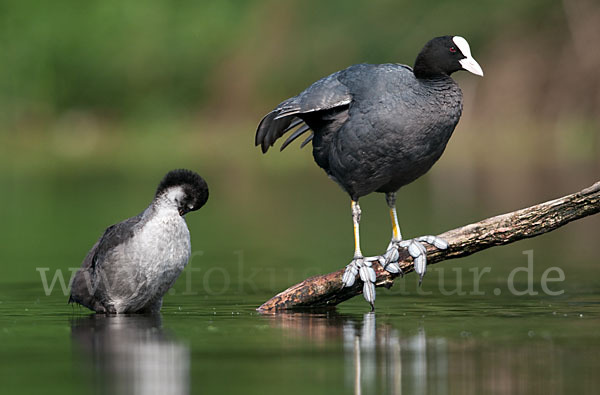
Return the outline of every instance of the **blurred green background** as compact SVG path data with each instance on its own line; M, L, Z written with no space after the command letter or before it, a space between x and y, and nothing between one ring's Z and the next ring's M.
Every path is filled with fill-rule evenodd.
M399 216L405 236L436 233L499 213L506 212L578 190L597 181L600 168L600 52L592 39L600 33L600 7L593 1L385 1L216 1L84 2L4 1L0 4L0 219L0 270L1 282L40 282L36 266L59 270L78 266L88 249L107 226L139 212L150 202L159 179L170 169L184 167L199 171L208 181L212 196L204 209L188 216L198 267L236 268L241 255L246 268L269 268L268 291L276 291L310 274L338 269L352 257L352 238L348 197L313 163L310 147L300 151L296 144L280 154L276 149L264 156L253 145L255 127L262 116L287 97L293 96L317 79L354 63L412 63L421 46L433 36L456 33L467 38L486 75L483 79L463 72L455 75L464 92L464 114L442 159L426 176L399 192ZM522 261L521 250L536 248L543 262L586 268L598 261L590 245L598 240L599 218L590 218L547 236L484 253L479 260ZM380 254L388 243L390 231L383 195L363 198L363 252Z
M398 280L391 290L378 289L376 314L365 314L369 307L360 296L341 305L337 314L260 316L253 309L272 295L311 275L338 270L351 260L353 248L349 199L313 162L310 147L299 151L298 144L263 155L253 146L255 129L263 115L319 78L358 62L412 64L422 45L435 35L464 35L486 75L482 78L466 73L454 74L464 93L464 114L442 158L427 175L399 191L398 210L404 237L436 233L573 192L598 182L600 171L600 3L596 0L418 1L314 1L19 1L1 0L0 13L0 382L9 393L81 393L86 387L119 382L117 373L132 380L131 370L122 369L128 348L151 349L168 339L184 352L165 364L181 368L188 378L176 382L217 393L348 393L356 381L353 364L360 339L364 346L363 393L384 393L389 378L401 380L406 393L426 393L425 388L446 388L446 393L597 393L598 342L598 234L600 215L578 221L552 233L431 267L420 290L414 274ZM136 324L137 317L87 317L87 309L69 307L57 281L52 295L46 297L38 269L45 269L48 283L58 271L67 279L106 227L142 211L151 200L159 181L169 169L192 168L207 179L211 195L206 207L187 216L192 238L193 259L163 304L163 323ZM383 253L392 232L382 194L362 198L362 250L370 255ZM539 292L541 274L553 266L565 271L565 280L549 287L564 294L516 296L507 292L507 279L515 268L527 266L527 250L534 250L532 286ZM527 288L527 273L520 272L514 279L518 290ZM492 269L475 285L471 269ZM143 353L140 364L154 359Z

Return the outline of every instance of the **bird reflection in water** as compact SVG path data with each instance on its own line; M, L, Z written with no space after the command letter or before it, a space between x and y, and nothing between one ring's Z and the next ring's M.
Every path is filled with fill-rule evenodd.
M444 339L427 339L425 332L421 327L410 335L401 337L398 331L387 324L377 324L375 312L367 313L362 316L353 315L349 316L330 311L322 313L282 313L268 317L277 325L285 329L290 336L308 338L318 344L325 344L332 341L342 341L344 350L345 376L345 387L354 389L354 394L386 393L401 394L403 390L407 393L416 394L424 394L436 387L447 388L447 349ZM436 358L427 360L428 347L433 348L430 352L436 353ZM439 385L431 382L432 374L439 381Z
M537 334L530 331L525 340L506 342L498 334L474 337L467 331L456 333L452 327L444 328L444 323L436 320L437 328L429 330L439 332L446 330L447 336L426 334L424 322L418 323L407 321L395 325L405 325L401 329L386 322L384 317L369 313L362 315L342 315L332 311L315 313L287 313L268 316L273 324L285 330L287 336L299 339L307 339L317 346L327 347L336 343L343 344L345 389L354 389L354 394L447 394L451 393L470 394L490 393L501 394L521 393L546 395L564 393L563 388L583 388L569 393L599 393L593 374L593 366L597 366L600 359L593 349L573 349L569 345L554 342L549 332L541 337L531 338ZM587 372L582 381L581 365L573 361L586 360Z
M75 349L79 350L86 361L90 361L94 377L92 381L97 393L124 394L189 394L190 351L187 346L176 341L161 329L161 318L160 314L148 315L106 315L96 314L85 317L72 319L71 324L72 339L75 344Z

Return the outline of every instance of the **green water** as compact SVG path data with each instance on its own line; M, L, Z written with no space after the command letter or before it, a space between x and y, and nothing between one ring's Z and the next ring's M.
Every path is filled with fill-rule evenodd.
M167 299L161 317L89 315L86 311L66 305L64 297L41 297L36 284L21 284L4 289L0 307L1 371L2 393L235 393L264 394L285 392L294 394L317 393L329 394L366 393L457 394L504 393L551 394L568 393L597 393L600 383L596 375L600 366L599 309L597 298L584 293L560 300L549 300L478 297L451 298L407 296L401 298L379 297L376 313L368 313L366 306L358 301L336 311L259 315L253 308L269 295L205 297L172 296Z
M353 246L348 200L311 162L280 174L276 164L262 169L250 153L246 162L210 167L188 157L184 161L207 177L212 196L206 207L187 216L192 238L193 259L165 300L160 317L126 316L95 316L85 309L68 305L66 290L61 289L90 247L106 226L137 213L147 204L164 169L178 167L179 159L168 159L159 166L141 156L139 167L162 169L141 171L136 167L96 166L82 159L77 166L51 165L49 170L37 165L32 172L23 164L2 173L2 202L0 301L0 392L8 394L154 393L295 394L317 393L410 394L518 394L598 393L600 389L600 306L598 297L597 258L591 246L597 237L598 218L589 218L543 236L430 267L421 289L417 287L414 273L398 280L391 290L378 289L375 314L359 296L332 311L260 315L254 309L281 290L309 276L336 270L347 263ZM502 202L486 201L476 196L451 206L437 195L427 177L408 187L399 197L399 214L406 236L442 231L499 213ZM382 196L370 196L363 200L363 251L373 255L386 246L391 232ZM473 200L482 202L477 208L467 203Z

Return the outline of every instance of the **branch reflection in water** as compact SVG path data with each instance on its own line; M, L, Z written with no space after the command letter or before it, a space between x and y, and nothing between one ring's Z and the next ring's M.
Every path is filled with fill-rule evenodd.
M124 394L189 394L190 373L190 352L187 346L175 340L162 329L160 314L150 315L112 315L94 314L86 317L71 319L71 333L74 349L80 351L84 361L91 361L93 370L93 384L97 393Z
M354 390L354 394L422 394L431 393L444 394L453 393L474 394L492 392L500 394L526 393L533 394L559 394L568 381L572 364L563 360L570 350L545 339L508 343L499 339L472 338L468 333L452 334L452 336L427 335L423 322L406 323L407 327L400 330L385 322L385 317L380 317L378 324L376 313L369 313L362 315L344 315L334 312L317 313L282 313L266 316L275 326L282 328L290 339L309 339L316 347L343 343L345 388ZM578 386L589 388L588 383L577 382Z

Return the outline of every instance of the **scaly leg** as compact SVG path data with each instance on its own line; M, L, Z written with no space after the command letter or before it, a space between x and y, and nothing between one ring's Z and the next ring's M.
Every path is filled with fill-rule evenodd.
M432 245L439 249L445 249L449 246L446 241L438 237L430 235L407 240L402 240L400 229L397 217L395 204L396 198L396 193L386 193L386 199L390 212L393 227L392 238L388 247L387 251L384 255L385 260L384 269L391 273L403 273L398 262L400 248L407 248L409 253L413 258L415 271L420 277L419 282L420 284L426 271L426 249L423 243L427 243Z
M347 265L344 273L342 279L344 287L349 287L353 285L358 273L363 283L363 295L367 301L371 304L372 309L374 309L375 293L375 288L374 284L376 280L376 274L373 268L371 267L372 261L364 258L360 248L360 238L359 227L361 212L358 202L353 200L351 204L354 229L354 234L355 248L354 257L350 264Z
M384 269L391 273L404 275L398 263L399 254L398 249L393 247L402 241L402 237L399 224L395 205L396 199L396 193L386 193L386 201L388 205L392 226L392 238L384 255L385 260L384 265Z

